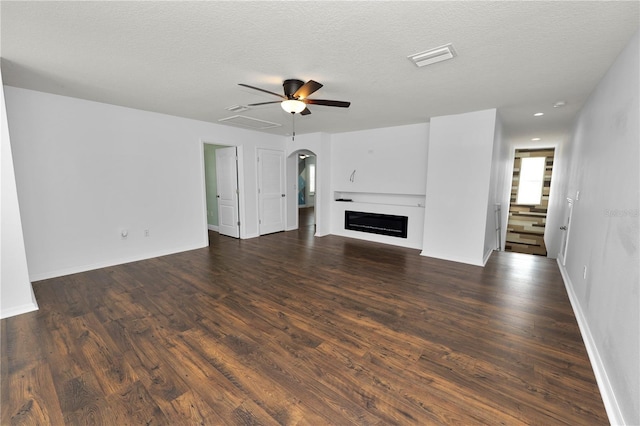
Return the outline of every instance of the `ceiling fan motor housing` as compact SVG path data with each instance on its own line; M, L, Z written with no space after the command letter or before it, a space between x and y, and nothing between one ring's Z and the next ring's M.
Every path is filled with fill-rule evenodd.
M300 80L296 79L288 79L283 82L283 86L285 95L288 99L295 99L293 95L298 89L304 85L304 82Z

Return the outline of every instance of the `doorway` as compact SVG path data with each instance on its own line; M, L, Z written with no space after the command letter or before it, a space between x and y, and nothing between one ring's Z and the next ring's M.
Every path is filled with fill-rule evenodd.
M315 231L316 186L316 156L308 153L300 153L298 156L298 176L297 180L298 200L298 224L299 228L304 228L313 227L312 231Z
M304 229L314 236L327 235L327 225L323 210L324 188L322 180L323 167L321 157L316 152L306 148L300 148L286 154L286 186L288 194L286 204L287 217L286 230L288 231ZM303 182L306 188L303 199L301 188ZM308 174L312 169L311 183Z
M234 238L240 238L239 201L238 168L238 160L237 147L203 143L204 158L205 190L207 221L207 229Z
M515 150L510 202L508 216L505 251L547 256L547 251L544 240L546 225L555 149L551 148L538 148L534 149L519 149Z

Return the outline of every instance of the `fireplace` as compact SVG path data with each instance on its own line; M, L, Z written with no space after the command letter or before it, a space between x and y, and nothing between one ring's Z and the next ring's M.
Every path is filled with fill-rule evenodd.
M400 216L374 213L350 211L345 211L345 229L364 232L392 236L402 238L407 238L407 230L408 216Z

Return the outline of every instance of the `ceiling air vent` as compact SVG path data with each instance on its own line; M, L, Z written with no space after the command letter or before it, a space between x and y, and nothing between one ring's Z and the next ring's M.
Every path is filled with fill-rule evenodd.
M235 113L246 111L249 109L248 107L239 105L235 105L225 108L227 110L231 112L237 112Z
M271 122L257 119L240 115L236 115L218 120L218 121L224 124L229 124L253 129L260 130L281 126L281 124Z
M416 66L421 67L443 61L451 59L455 57L456 53L451 43L432 49L422 52L418 53L408 56L411 61L415 63Z

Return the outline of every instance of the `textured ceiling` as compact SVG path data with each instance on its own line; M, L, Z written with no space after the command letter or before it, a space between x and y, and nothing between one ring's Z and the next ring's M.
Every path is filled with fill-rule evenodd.
M296 133L340 132L424 122L431 117L497 107L512 138L525 139L536 136L550 139L566 133L578 109L639 26L639 2L534 1L524 2L234 2L1 2L1 52L4 84L213 122L234 115L225 107L277 100L272 96L238 86L241 82L281 93L283 78L316 79L325 86L310 97L352 101L350 109L311 106L312 115L296 117ZM292 118L275 104L248 109L240 115L282 124L265 132L285 135L291 132ZM411 54L452 42L458 55L455 59L419 69L405 57ZM566 107L553 109L552 104L560 99L568 102ZM533 117L539 110L546 116Z

